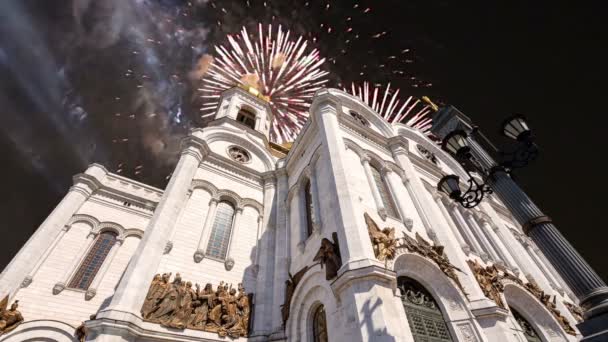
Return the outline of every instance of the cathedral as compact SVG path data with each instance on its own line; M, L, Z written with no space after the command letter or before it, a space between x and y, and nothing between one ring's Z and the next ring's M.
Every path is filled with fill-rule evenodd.
M268 101L253 88L236 87L222 93L214 118L205 128L193 130L182 142L180 158L164 191L113 173L95 163L73 178L73 186L0 275L0 342L46 341L69 342L241 341L346 342L380 341L435 342L461 341L472 342L579 341L582 337L576 325L583 319L579 302L572 289L499 197L489 193L477 207L466 209L436 187L445 174L467 175L460 163L425 134L406 125L388 123L357 98L337 89L321 89L313 98L308 119L294 142L280 145L268 141L274 117Z

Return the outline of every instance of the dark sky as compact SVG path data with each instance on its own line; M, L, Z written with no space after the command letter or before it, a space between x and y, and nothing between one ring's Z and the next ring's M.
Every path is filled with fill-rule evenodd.
M543 152L534 164L516 173L516 179L602 277L608 278L608 259L602 249L608 236L602 215L607 182L602 182L604 119L603 96L606 91L604 65L606 50L605 33L600 30L603 12L599 4L581 2L567 7L554 1L432 1L426 0L280 1L80 0L5 0L0 5L0 147L4 154L1 184L4 193L0 207L3 247L0 251L0 267L6 264L63 196L71 182L71 176L83 170L88 163L99 162L115 172L163 188L175 162L178 141L190 128L205 125L197 114L200 101L194 96L197 83L188 78L198 59L215 44L224 43L226 34L239 32L241 26L255 27L258 22L280 24L308 37L329 61L323 68L331 72L331 87L365 81L392 84L408 95L429 95L440 102L452 104L472 118L499 146L505 141L496 132L503 118L516 112L528 116Z

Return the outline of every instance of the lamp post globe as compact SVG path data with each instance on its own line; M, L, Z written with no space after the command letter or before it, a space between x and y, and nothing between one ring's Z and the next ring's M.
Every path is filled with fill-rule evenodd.
M438 190L448 195L451 199L456 200L460 200L462 192L460 188L459 177L455 175L446 175L439 181L438 186Z
M502 127L503 128L502 132L506 137L522 142L528 141L531 137L532 132L527 123L524 116L520 115L514 115L505 120Z
M460 160L466 160L471 158L471 150L466 139L468 134L461 130L457 130L450 133L443 139L442 144L442 148L446 151L455 156Z

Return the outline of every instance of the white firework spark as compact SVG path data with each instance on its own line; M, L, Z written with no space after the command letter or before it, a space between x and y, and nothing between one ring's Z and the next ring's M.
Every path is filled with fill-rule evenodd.
M308 49L308 42L301 36L294 41L290 39L290 31L284 32L280 25L275 32L270 24L265 31L259 23L257 37L251 38L244 26L238 36L228 36L228 46L215 46L216 56L202 79L201 93L206 102L201 109L203 118L213 115L217 107L221 92L238 85L251 86L259 90L268 100L274 115L271 133L271 140L277 143L281 143L294 140L308 117L308 110L314 93L325 85L328 72L320 70L321 65L325 62L325 58L321 58L317 49Z
M430 106L424 103L419 99L410 96L404 100L399 98L400 89L392 90L390 82L384 90L378 85L371 86L369 82L364 82L362 86L351 83L351 94L358 97L371 108L386 120L391 123L402 123L419 130L426 135L431 135L430 130L432 123L432 119L430 115L433 112ZM349 92L345 88L344 91Z

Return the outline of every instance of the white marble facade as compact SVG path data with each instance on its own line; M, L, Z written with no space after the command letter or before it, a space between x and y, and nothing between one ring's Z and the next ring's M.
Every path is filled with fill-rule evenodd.
M242 283L254 302L249 337L236 340L267 341L315 341L314 312L324 306L329 341L415 341L398 285L403 276L416 281L433 297L449 335L435 341L526 341L526 337L510 311L485 296L466 260L475 260L484 266L497 265L525 282L533 281L555 301L557 308L574 328L576 320L563 303L577 300L532 241L526 238L505 207L492 196L476 209L464 210L436 191L437 180L446 173L464 174L458 164L422 133L400 124L390 125L360 101L336 89L318 91L310 108L310 118L286 155L267 141L272 119L267 102L238 87L223 93L215 120L204 129L195 129L184 141L180 158L165 191L108 172L102 165L91 165L85 172L74 177L74 185L0 276L0 295L19 301L19 309L26 320L17 329L1 337L0 341L76 341L75 328L85 321L88 341L212 341L229 339L205 331L170 329L142 320L140 311L153 275L166 272L180 273L182 278L203 284ZM383 263L375 258L363 214L367 213L382 227L395 227L398 237L419 235L425 240L442 246L451 263L463 272L457 272L462 290L431 259L401 250L394 259ZM505 282L501 300L527 320L540 341L577 341L581 335L568 334L547 308L519 283L512 281ZM106 232L117 239L86 289L74 288L72 279L97 239ZM234 207L233 225L228 240L224 242L225 256L208 254L212 227L222 201ZM342 264L335 277L327 281L325 268L313 261L324 237L330 240L334 231L338 238ZM285 300L286 279L309 266L294 290L286 323L280 310ZM243 108L256 117L250 128L235 119ZM374 180L374 172L380 172L386 191L383 196ZM307 212L305 193L309 187L312 206Z

